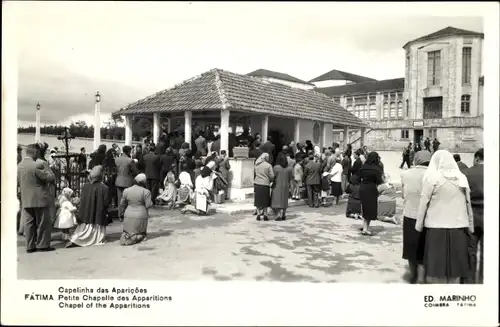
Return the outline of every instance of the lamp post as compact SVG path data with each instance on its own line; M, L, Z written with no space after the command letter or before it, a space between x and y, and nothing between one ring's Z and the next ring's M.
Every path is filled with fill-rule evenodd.
M39 143L41 138L40 133L41 128L40 117L40 107L41 109L40 103L37 103L36 108L36 124L35 139L35 143Z
M94 141L93 143L94 147L94 151L96 151L99 146L101 141L100 128L100 103L101 97L98 91L97 92L95 96L95 112L94 133Z

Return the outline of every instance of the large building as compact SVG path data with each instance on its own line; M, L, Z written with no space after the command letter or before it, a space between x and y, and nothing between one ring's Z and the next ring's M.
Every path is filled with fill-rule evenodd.
M465 152L474 151L483 145L483 90L484 80L482 68L483 46L484 34L450 27L410 41L403 46L406 56L405 77L396 79L347 83L343 85L317 88L314 90L325 94L370 125L370 129L366 132L365 141L371 148L382 150L400 150L411 141L415 142L423 137L437 138L441 143L441 147L456 152ZM334 139L340 142L344 139L342 131L334 131ZM349 142L355 142L357 135L349 135ZM321 80L326 81L321 76L309 82Z

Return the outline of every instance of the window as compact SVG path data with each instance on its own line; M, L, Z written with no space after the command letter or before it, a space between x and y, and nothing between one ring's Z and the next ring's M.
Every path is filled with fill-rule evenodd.
M397 117L399 118L403 118L403 102L399 101L397 104Z
M429 86L440 85L441 61L441 51L435 51L431 52L428 52L428 75L427 77L428 81L427 85Z
M429 97L423 99L424 101L423 119L427 119L442 118L442 97Z
M432 141L435 138L437 138L437 129L433 128L435 129L428 129L428 136Z
M407 129L402 129L401 132L401 139L409 139L409 130Z
M409 115L409 101L407 98L406 103L406 105L405 110L406 108L406 112L405 116L408 117Z
M370 103L369 108L369 119L376 119L377 117L376 104L374 103Z
M470 113L470 95L462 95L461 98L461 113Z
M389 105L386 101L383 106L383 119L385 119L389 118Z
M391 102L390 105L390 118L396 118L397 116L397 107L395 102Z
M463 84L467 85L471 83L471 47L464 47L462 50L462 84Z

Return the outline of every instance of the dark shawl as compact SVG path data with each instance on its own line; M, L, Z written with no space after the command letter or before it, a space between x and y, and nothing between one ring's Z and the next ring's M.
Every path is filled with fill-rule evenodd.
M102 183L100 177L84 185L81 194L79 217L79 222L87 224L94 224L104 226L108 225L107 211L109 204L109 189L106 185Z

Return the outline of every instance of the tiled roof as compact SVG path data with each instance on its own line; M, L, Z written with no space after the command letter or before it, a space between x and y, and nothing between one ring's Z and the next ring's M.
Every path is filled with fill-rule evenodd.
M205 111L226 109L258 114L268 114L274 116L289 118L299 118L327 122L342 126L364 127L367 125L323 94L308 90L290 87L282 84L265 82L257 78L238 74L218 69L213 69L170 89L159 92L113 113L113 115L128 115L157 112Z
M412 43L425 41L435 39L453 36L474 36L484 38L484 33L480 33L472 31L455 28L450 26L435 32L418 38L410 41L405 44L402 48L405 48Z
M272 71L264 69L259 69L254 71L247 74L248 76L261 77L267 77L298 83L312 85L312 84L303 80L297 78L293 76L286 74Z
M357 83L362 83L364 82L377 81L374 79L358 75L345 72L337 70L332 70L328 72L313 79L309 81L310 83L317 82L332 80L346 80L351 81Z
M395 79L391 79L371 82L350 84L338 86L319 88L313 89L317 92L322 93L330 97L351 94L375 93L378 92L394 90L404 90L404 78L399 78Z

